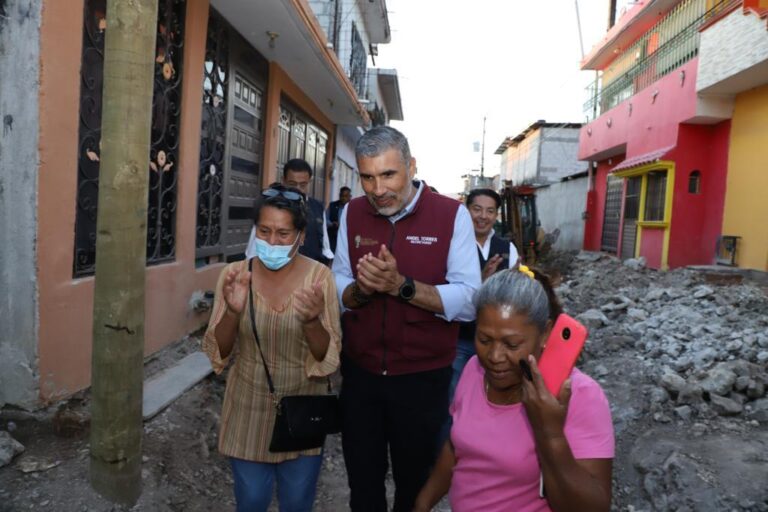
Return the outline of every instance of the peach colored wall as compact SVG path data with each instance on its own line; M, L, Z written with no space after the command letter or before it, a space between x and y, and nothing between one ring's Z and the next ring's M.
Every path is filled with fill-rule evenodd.
M266 105L265 125L269 127L265 143L263 169L265 170L263 184L265 186L279 179L276 168L277 162L278 126L280 100L283 95L307 114L317 124L328 133L328 146L326 154L326 181L325 198L329 197L331 170L334 154L335 126L333 122L324 115L314 103L276 62L272 61L269 64L269 72Z
M44 0L41 33L40 117L40 149L38 221L38 271L40 306L39 366L41 399L51 401L86 387L90 384L93 294L93 278L72 279L77 168L78 122L82 33L83 0ZM177 222L176 261L146 268L146 323L145 353L150 354L205 324L208 315L193 314L188 304L192 291L212 289L222 265L211 265L197 271L195 267L195 232L203 67L208 10L208 0L188 0L186 17L182 99L182 119L177 197Z

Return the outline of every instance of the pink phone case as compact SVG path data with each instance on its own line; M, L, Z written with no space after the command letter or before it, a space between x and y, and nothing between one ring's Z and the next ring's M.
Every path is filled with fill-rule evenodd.
M585 326L566 314L560 314L557 319L548 339L544 350L538 363L539 368L548 389L556 398L563 383L569 376L587 339L588 332Z

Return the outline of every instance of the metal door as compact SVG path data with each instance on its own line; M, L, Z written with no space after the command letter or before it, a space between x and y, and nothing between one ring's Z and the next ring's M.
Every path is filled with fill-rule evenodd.
M641 177L627 178L626 185L626 191L624 201L624 216L620 257L623 259L635 258L635 254L637 234L637 224L639 212L640 194L642 179Z
M610 175L607 178L604 218L601 241L601 250L615 255L618 247L622 199L623 179Z

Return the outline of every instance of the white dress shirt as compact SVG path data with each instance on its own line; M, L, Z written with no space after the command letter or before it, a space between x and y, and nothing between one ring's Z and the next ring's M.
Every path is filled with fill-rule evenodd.
M472 301L475 291L480 287L481 281L479 260L475 246L476 242L470 214L464 205L459 205L454 221L454 229L448 255L446 279L449 283L434 286L441 297L444 313L436 315L449 321L471 321L475 319L475 309ZM354 280L349 258L347 234L347 208L346 204L340 215L336 252L332 267L341 304L343 309L342 295L344 291ZM387 219L394 224L412 212L423 190L423 183L415 182L418 188L415 196L402 211Z

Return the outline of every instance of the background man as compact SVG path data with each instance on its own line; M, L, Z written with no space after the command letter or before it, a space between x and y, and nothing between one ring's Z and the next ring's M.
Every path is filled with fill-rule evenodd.
M394 511L410 511L437 455L440 428L447 417L448 393L458 331L458 320L469 321L475 317L471 299L481 280L470 216L462 204L430 191L425 183L413 180L416 168L405 136L395 129L385 126L369 130L356 144L356 159L365 196L351 200L341 215L333 272L345 311L342 316L343 340L341 404L344 416L342 442L351 493L350 506L353 511L387 511L384 481L388 465L388 448L396 487Z
M472 190L466 200L466 205L469 211L473 225L479 262L483 281L498 271L517 266L519 262L518 251L513 243L496 235L493 226L497 219L499 209L501 205L501 198L498 193L491 189L484 188ZM476 324L472 322L461 322L456 358L453 363L453 375L451 384L450 397L452 397L462 371L467 362L475 353L474 342Z
M319 201L309 196L309 187L312 176L312 167L303 159L290 159L284 166L283 171L282 184L300 190L307 198L307 206L308 212L306 233L304 243L299 249L299 253L317 261L326 264L334 258L329 242L323 204Z
M343 208L351 199L351 189L346 186L341 186L339 193L339 199L330 203L327 212L327 228L331 251L335 253L336 247L340 213Z

